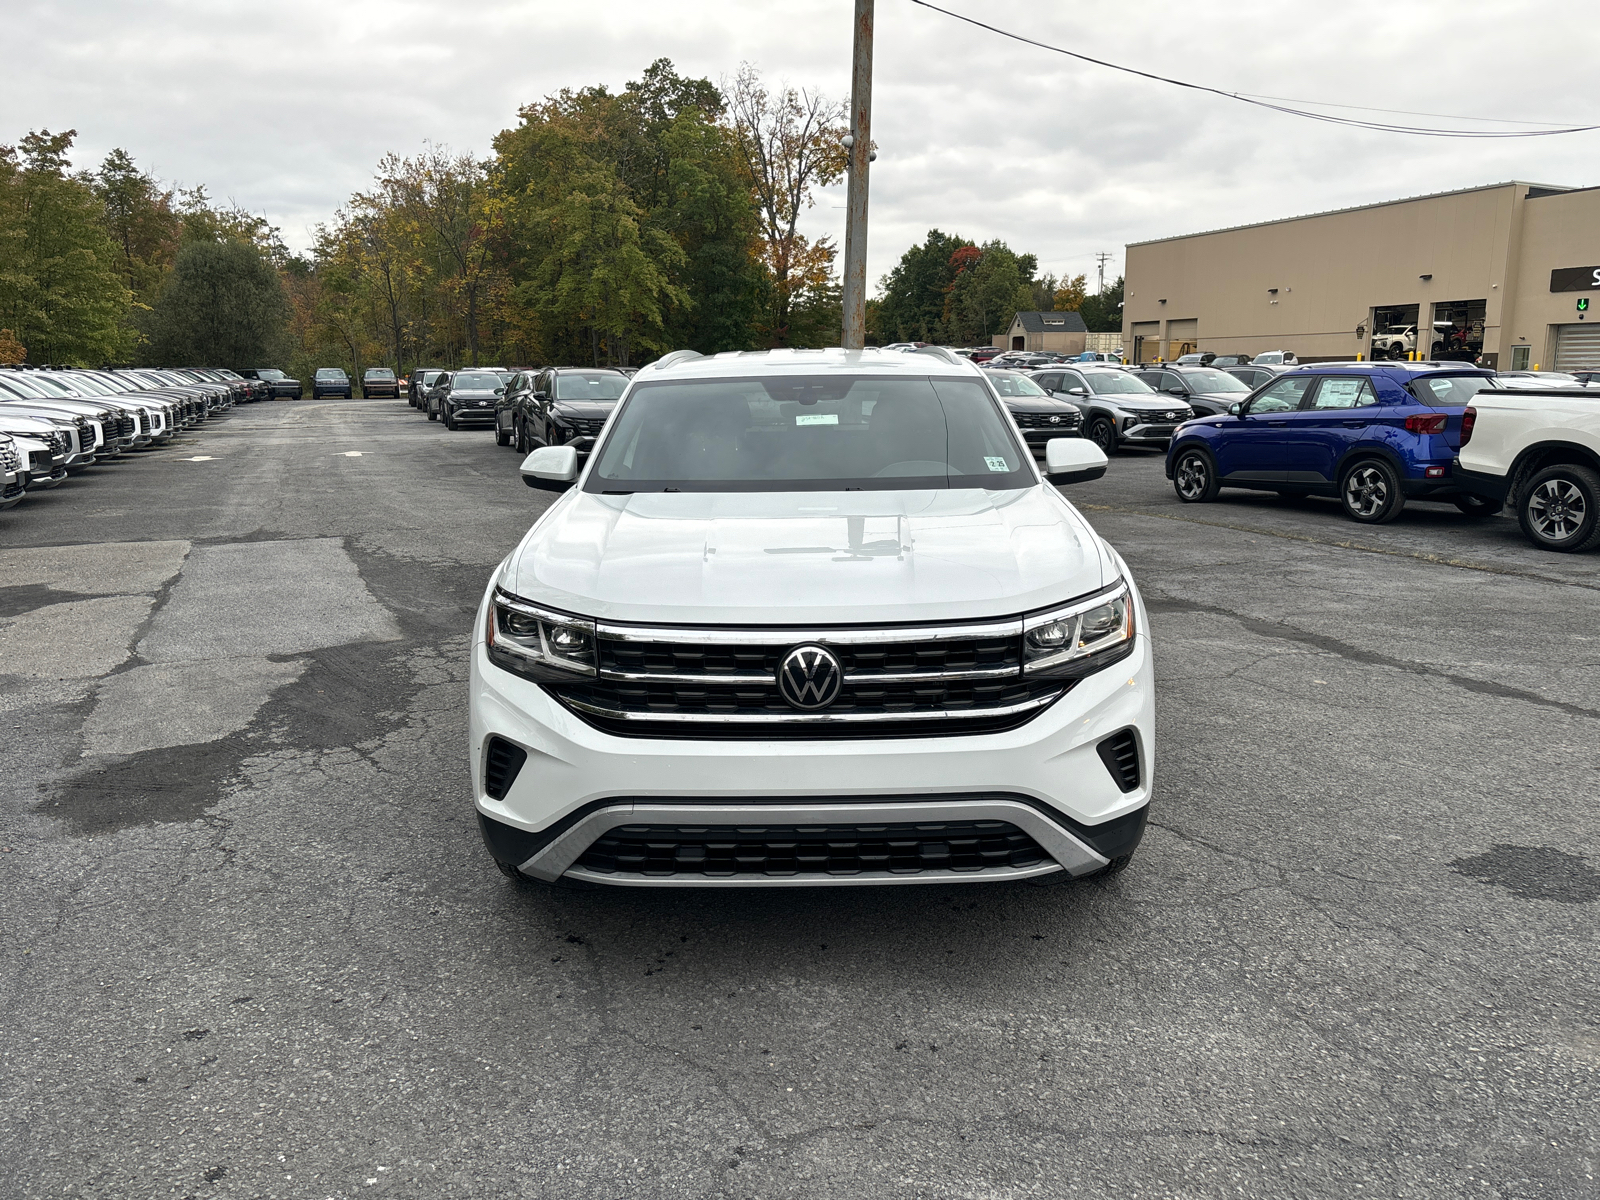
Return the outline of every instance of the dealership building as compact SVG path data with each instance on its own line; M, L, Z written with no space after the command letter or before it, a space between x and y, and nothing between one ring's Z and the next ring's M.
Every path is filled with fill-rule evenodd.
M1600 306L1590 311L1590 297L1600 297L1600 191L1517 182L1499 184L1127 245L1123 341L1129 361L1170 360L1188 352L1243 353L1288 349L1304 362L1373 357L1478 360L1502 370L1600 368Z

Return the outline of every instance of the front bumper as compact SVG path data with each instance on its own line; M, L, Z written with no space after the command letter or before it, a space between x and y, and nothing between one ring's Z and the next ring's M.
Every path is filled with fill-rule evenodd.
M498 410L492 405L485 407L478 407L476 401L469 405L461 404L451 404L448 409L453 419L459 422L472 421L496 422Z
M1086 874L1102 868L1121 843L1100 839L1095 832L1142 825L1153 774L1153 674L1148 634L1140 633L1132 655L1083 680L1031 720L1011 730L976 735L883 739L728 741L618 737L586 724L537 685L489 663L483 642L484 612L480 606L470 667L469 756L476 809L492 854L532 876L642 885L781 886L892 882L947 883L1059 873ZM700 874L619 877L572 866L606 829L629 825L800 825L1003 820L1028 833L1050 856L1036 867L902 873L709 878ZM1139 785L1124 793L1110 773L1098 747L1109 736L1132 729L1138 746ZM527 756L499 800L485 790L490 738L507 741Z
M1164 445L1170 442L1175 434L1179 423L1170 422L1154 423L1141 422L1120 429L1118 435L1121 441L1126 442Z

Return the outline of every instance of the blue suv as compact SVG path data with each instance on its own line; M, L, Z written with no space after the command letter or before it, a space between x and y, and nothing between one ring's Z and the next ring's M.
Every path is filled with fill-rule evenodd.
M1498 386L1493 373L1461 364L1388 362L1323 364L1292 369L1263 385L1223 415L1203 418L1180 425L1168 449L1166 472L1181 502L1212 502L1223 486L1268 491L1295 498L1313 494L1337 497L1352 520L1375 524L1394 520L1408 499L1448 500L1469 516L1491 516L1501 505L1460 490L1452 476L1451 462L1459 447L1462 413L1477 391Z

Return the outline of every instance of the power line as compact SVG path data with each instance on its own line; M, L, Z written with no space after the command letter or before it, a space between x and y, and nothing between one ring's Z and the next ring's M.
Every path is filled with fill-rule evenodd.
M1408 125L1347 117L1313 111L1292 105L1315 105L1323 102L1294 100L1275 102L1270 98L1228 91L1214 87L1163 76L1104 60L1039 41L946 9L925 0L910 0L914 4L1010 39L1085 62L1180 88L1203 92L1284 114L1341 126L1408 135L1469 139L1491 139L1543 137L1599 130L1600 125L1582 125L1530 130L1472 130ZM1482 118L1446 118L1461 120L1494 120ZM1324 107L1356 107L1324 103ZM1393 110L1374 109L1368 111L1389 112Z

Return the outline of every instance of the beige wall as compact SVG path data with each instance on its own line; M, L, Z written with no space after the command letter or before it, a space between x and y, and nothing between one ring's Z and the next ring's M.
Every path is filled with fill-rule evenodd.
M1282 347L1303 356L1354 356L1368 351L1373 307L1419 304L1423 323L1439 301L1486 300L1484 351L1502 351L1501 328L1507 263L1523 213L1573 196L1523 200L1528 184L1505 185L1127 247L1124 329L1130 355L1135 323L1158 323L1161 358L1170 358L1187 329L1174 323L1195 320L1198 347L1218 353L1253 353ZM1538 215L1537 227L1557 226L1566 231L1560 253L1571 259L1583 225L1591 238L1600 221L1600 206L1594 199ZM1545 293L1551 265L1583 265L1584 257L1552 264L1530 249L1549 236L1531 225L1521 240L1523 262L1541 261ZM1156 357L1146 342L1146 359Z
M1590 295L1593 303L1584 323L1600 322L1600 293L1550 293L1550 270L1561 267L1600 266L1600 188L1578 191L1525 201L1521 226L1521 252L1512 277L1510 302L1505 306L1505 346L1530 345L1532 361L1549 368L1554 362L1554 326L1579 323L1575 302L1580 295ZM1501 367L1509 367L1509 348L1502 357Z

